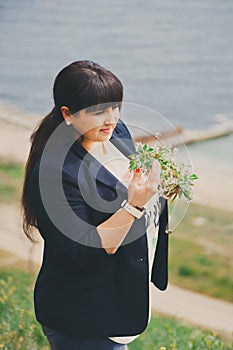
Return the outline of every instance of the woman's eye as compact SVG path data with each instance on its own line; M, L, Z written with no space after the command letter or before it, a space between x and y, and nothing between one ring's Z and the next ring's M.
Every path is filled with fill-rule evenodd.
M100 112L96 112L95 115L100 115L104 113L104 111L98 111Z
M105 110L100 111L96 112L95 111L94 115L98 115L97 116L102 114L105 113ZM113 109L119 108L119 105L117 104L115 105L113 105L112 108Z

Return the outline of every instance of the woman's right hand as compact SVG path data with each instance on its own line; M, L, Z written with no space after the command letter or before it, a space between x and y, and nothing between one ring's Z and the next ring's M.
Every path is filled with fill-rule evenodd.
M133 206L143 207L158 190L158 187L160 183L160 165L158 161L154 160L150 174L146 177L139 169L135 171L132 179L129 185L128 190L128 202Z

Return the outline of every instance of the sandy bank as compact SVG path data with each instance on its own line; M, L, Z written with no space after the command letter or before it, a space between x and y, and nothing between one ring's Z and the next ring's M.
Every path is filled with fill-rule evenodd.
M37 123L39 119L38 116L29 113L23 112L23 111L0 102L0 157L9 160L24 163L27 157L29 151L30 145L30 136Z

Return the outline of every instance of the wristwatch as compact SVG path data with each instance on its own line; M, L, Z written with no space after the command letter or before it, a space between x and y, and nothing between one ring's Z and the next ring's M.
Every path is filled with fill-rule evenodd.
M127 200L125 200L121 203L121 207L132 215L136 218L138 219L142 217L146 210L144 207L140 208L139 207L135 207L128 203Z

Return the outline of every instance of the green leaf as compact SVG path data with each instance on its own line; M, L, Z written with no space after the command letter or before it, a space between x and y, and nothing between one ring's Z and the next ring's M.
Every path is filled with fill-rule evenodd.
M172 148L167 146L161 146L159 147L155 145L155 148L151 147L146 144L139 143L135 145L137 153L129 156L130 162L130 171L140 168L143 173L147 175L151 171L152 163L155 157L159 161L161 168L160 176L161 180L161 184L162 188L167 191L169 197L172 201L183 196L190 201L192 196L193 180L199 179L197 175L191 172L191 168L187 165L183 163L178 165L175 158L176 154ZM161 192L162 196L166 196L165 192ZM175 187L177 189L177 193L173 192ZM171 195L169 196L169 192Z
M176 193L171 200L172 202L176 199L177 195L177 193Z
M188 199L189 199L189 193L186 189L184 192L184 196Z
M192 180L194 180L198 179L198 176L197 175L193 173L194 174L191 174L189 178Z

